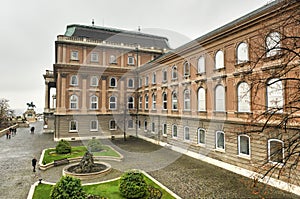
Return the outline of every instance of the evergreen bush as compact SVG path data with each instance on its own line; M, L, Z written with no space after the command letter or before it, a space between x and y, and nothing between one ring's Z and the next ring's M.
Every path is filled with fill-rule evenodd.
M56 146L56 153L60 154L64 154L71 153L71 146L69 142L65 140L60 140Z
M143 174L137 171L130 171L126 172L121 176L119 188L121 195L127 198L133 198L131 199L138 198L142 198L147 192L147 185L145 180L144 179Z
M57 182L55 186L52 189L50 194L50 198L53 199L85 199L86 197L86 195L82 188L80 179L75 178L70 176L62 176L59 182Z
M103 150L103 146L101 142L99 140L93 139L91 141L90 139L87 145L88 150L91 152L98 152Z

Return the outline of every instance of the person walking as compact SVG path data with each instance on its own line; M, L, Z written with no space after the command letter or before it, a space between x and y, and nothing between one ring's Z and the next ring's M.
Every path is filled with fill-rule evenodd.
M9 130L7 130L6 133L6 139L10 138L9 137Z
M35 127L33 125L30 129L31 133L34 133Z
M36 167L37 159L34 157L32 160L33 173L34 172L36 172Z

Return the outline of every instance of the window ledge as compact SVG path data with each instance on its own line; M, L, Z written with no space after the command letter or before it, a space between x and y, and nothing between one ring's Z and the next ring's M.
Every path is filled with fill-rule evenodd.
M205 148L206 146L206 144L204 143L199 143L195 146L197 146Z
M217 148L213 151L218 152L225 153L225 149Z
M240 158L247 159L247 160L251 160L251 156L250 155L238 154L237 156Z
M72 131L74 130L70 130L69 133L78 133L78 130Z
M98 132L98 130L90 130L90 132Z
M244 67L244 66L249 64L250 63L249 59L248 61L245 61L240 63L236 63L235 66L236 67Z

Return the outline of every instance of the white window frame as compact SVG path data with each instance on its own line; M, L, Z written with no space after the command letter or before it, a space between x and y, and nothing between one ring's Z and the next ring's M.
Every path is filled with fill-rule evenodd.
M172 138L178 138L178 128L176 124L173 124L172 127ZM175 130L176 128L176 132ZM175 135L175 133L176 133L176 134Z
M201 111L206 111L206 90L202 87L201 86L198 90L198 109L199 113Z
M128 84L127 87L130 88L134 88L134 79L133 78L129 78L128 80Z
M237 91L238 97L237 95L238 103L238 112L244 112L249 113L250 111L250 99L251 101L250 92L250 88L247 82L241 82L238 84Z
M109 99L109 109L112 110L116 110L117 108L117 97L115 96L110 96ZM113 97L115 101L113 103L111 100ZM112 106L113 105L116 107L112 108Z
M176 92L174 91L172 94L172 110L178 110L178 96ZM175 98L174 96L175 94Z
M92 76L90 79L90 86L97 87L95 86L99 86L98 85L99 80L97 76Z
M217 85L215 88L215 111L218 112L225 112L226 110L226 98L225 89L223 85ZM220 90L221 89L223 90Z
M184 72L183 70L184 74L184 77L189 77L190 75L190 66L189 62L186 61L183 66Z
M206 132L204 128L198 128L197 131L197 144L200 145L205 146L206 140ZM201 134L204 134L204 140L202 143L201 140Z
M90 131L94 132L98 131L98 120L91 120L90 123ZM93 128L94 122L96 127L97 128Z
M128 65L135 65L135 61L134 56L128 56Z
M268 79L266 92L267 98L267 110L271 112L281 113L283 112L284 98L284 93L283 84L281 80L277 78L274 78L269 80Z
M220 151L225 152L225 133L222 131L216 131L215 136L215 144L216 150ZM218 142L219 135L218 137L219 133L221 135L223 135L223 147L218 147L220 146Z
M167 93L165 92L163 92L162 97L163 103L162 104L162 108L163 110L167 110L168 109L167 102Z
M139 109L142 109L142 103L143 97L141 96L139 96Z
M205 59L204 55L201 55L198 59L197 66L197 70L198 74L202 74L206 72L205 67Z
M163 136L167 136L167 123L163 123L162 126L162 134Z
M225 67L224 64L224 52L222 50L218 50L216 54L215 55L215 69L221 69Z
M245 63L249 61L249 59L248 44L245 42L241 42L237 47L236 52L237 56L236 58L237 64Z
M154 92L152 95L152 110L156 110L156 95Z
M152 84L156 84L156 72L153 72L152 75Z
M91 56L90 59L91 57L91 62L98 62L99 61L99 57L98 53L92 52L90 56Z
M251 144L250 139L250 137L248 135L242 134L243 135L238 135L238 155L242 157L250 158L251 154L251 147L250 142ZM241 149L242 145L241 144L241 137L246 137L248 140L248 148L249 154L243 153Z
M117 86L117 79L115 77L111 77L109 82L109 86L113 88L116 88ZM115 85L112 84L113 79L115 81Z
M149 96L147 93L145 96L145 110L148 110L149 108Z
M187 126L185 126L184 129L184 141L188 141L189 143L190 139L190 128Z
M69 132L78 132L78 121L76 120L71 120L69 123ZM73 128L74 126L73 124L75 123L75 129Z
M70 109L74 110L78 109L78 101L79 99L77 95L74 94L70 96Z
M172 68L172 80L174 80L178 79L178 72L177 67L175 64Z
M115 55L110 55L110 61L109 59L110 62L108 63L113 64L117 64L117 59Z
M76 75L72 75L70 79L70 85L74 86L78 86L78 76Z
M93 110L97 110L98 108L98 96L94 95L90 96L90 109ZM97 107L93 107L94 103L96 106ZM94 100L95 99L97 100Z
M167 77L168 79L167 74L167 69L163 69L162 72L162 82L165 83L167 82Z
M145 86L148 86L149 84L149 76L147 76L149 75L145 76Z
M134 97L130 96L127 98L127 107L129 110L134 109Z
M109 130L117 130L117 128L116 121L114 120L110 120L109 123ZM115 125L112 125L113 124Z
M283 164L284 162L284 142L282 140L276 139L269 139L268 142L268 160L270 163L279 164ZM282 152L281 150L282 156L282 162L279 162L271 160L271 155L272 157L271 150L271 142L280 142L282 146Z
M79 59L79 52L76 50L72 50L70 55L70 59L74 61L78 61Z
M281 39L281 35L280 33L275 31L268 34L265 41L266 45L266 57L271 57L279 54L281 49L281 45L280 43Z
M140 76L139 81L139 88L142 87L142 78Z
M183 94L184 96L184 111L190 111L191 109L191 101L190 97L191 98L190 94L190 90L186 89Z

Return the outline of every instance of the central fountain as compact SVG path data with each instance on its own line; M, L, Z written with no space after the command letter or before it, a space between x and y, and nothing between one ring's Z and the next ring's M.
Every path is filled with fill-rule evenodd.
M103 162L94 162L93 154L88 151L87 151L79 163L71 164L63 168L63 175L73 176L82 180L91 179L95 178L100 177L106 174L111 170L111 166L107 163Z

